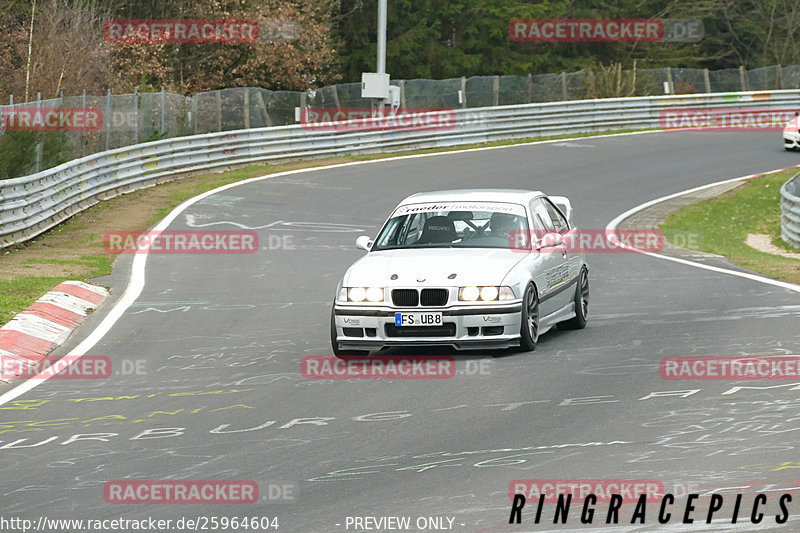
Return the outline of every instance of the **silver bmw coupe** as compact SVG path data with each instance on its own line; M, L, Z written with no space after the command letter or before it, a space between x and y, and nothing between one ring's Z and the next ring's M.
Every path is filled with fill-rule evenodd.
M573 232L571 203L564 197L550 197L538 191L499 189L472 189L417 193L406 198L396 207L374 240L367 236L358 237L355 246L368 252L348 269L338 287L331 315L331 344L336 356L364 355L370 351L395 346L449 345L457 349L517 348L524 352L534 350L538 337L556 325L562 329L578 329L586 326L589 296L588 269L583 251L564 244Z

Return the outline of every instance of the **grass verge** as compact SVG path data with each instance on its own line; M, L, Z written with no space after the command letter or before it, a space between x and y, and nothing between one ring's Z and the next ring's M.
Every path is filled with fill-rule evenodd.
M775 244L787 250L796 250L784 244L780 237L780 187L799 170L790 169L749 180L743 185L721 196L686 206L669 216L660 227L666 239L673 243L678 236L692 235L698 250L725 256L736 264L775 279L793 283L800 283L800 260L788 258L757 251L746 244L747 234L768 234Z

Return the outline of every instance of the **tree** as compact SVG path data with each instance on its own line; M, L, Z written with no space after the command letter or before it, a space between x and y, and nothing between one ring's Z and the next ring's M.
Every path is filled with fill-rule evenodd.
M103 40L102 25L108 16L95 1L41 0L24 6L20 3L12 5L0 15L0 81L0 92L6 97L10 94L17 95L18 101L23 100L27 89L30 100L38 91L46 98L56 98L62 90L67 94L78 94L84 89L101 92L107 85L110 74L110 45Z
M547 61L550 53L549 49L512 42L508 35L508 23L515 18L548 18L565 16L568 0L556 0L548 3L526 4L504 0L389 0L387 39L387 69L395 79L432 78L437 79L462 76L508 74L525 74L539 70ZM334 22L336 28L335 35L342 40L342 71L345 81L359 81L361 72L375 71L377 20L377 0L341 0Z
M138 3L127 0L114 4L114 12L119 18L172 19L242 19L259 20L260 35L257 42L242 44L191 43L149 44L116 44L114 58L121 85L130 91L133 85L157 87L163 84L175 91L192 92L232 87L253 86L276 90L304 90L338 80L337 48L330 34L330 19L335 0L178 0L170 4L155 2Z

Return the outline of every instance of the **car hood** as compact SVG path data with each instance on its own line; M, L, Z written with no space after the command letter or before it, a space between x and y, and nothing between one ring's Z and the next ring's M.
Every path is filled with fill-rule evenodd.
M511 269L524 258L525 254L505 249L492 249L480 248L464 249L448 248L442 249L427 248L421 249L390 250L370 252L351 266L345 275L343 286L382 286L380 287L499 285Z
M784 126L784 131L797 131L798 127L800 126L800 122L797 117L795 117L787 123L785 127Z

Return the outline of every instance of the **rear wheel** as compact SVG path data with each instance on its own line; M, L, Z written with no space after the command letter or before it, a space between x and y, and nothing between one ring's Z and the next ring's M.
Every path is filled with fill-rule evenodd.
M589 290L588 271L583 268L579 277L575 293L574 304L576 316L569 320L557 324L557 327L562 330L581 329L586 327L588 316Z
M521 315L520 348L523 351L533 351L538 340L539 330L539 303L538 294L533 283L529 283L524 293Z
M331 336L331 346L334 355L339 358L348 358L363 357L368 355L369 351L351 350L343 350L339 348L339 344L337 340L337 335L334 310L332 307L331 314L331 320L330 324Z

